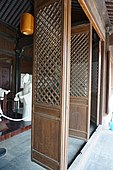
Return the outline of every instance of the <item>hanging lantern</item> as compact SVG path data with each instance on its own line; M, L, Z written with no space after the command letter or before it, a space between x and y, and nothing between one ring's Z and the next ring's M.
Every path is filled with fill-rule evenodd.
M31 14L27 13L23 13L25 14L22 14L20 21L20 30L22 34L29 35L33 34L34 30L34 18Z

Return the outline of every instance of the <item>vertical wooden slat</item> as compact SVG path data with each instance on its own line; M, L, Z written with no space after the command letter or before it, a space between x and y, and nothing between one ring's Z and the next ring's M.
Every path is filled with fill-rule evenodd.
M97 126L99 124L99 120L100 110L100 90L101 86L100 88L101 81L100 83L101 79L101 52L102 54L101 49L101 41L99 41L99 55L98 68L98 88L97 101Z
M62 133L61 140L61 170L67 170L68 162L68 145L69 127L69 114L70 92L70 58L71 40L71 1L69 0L64 0L64 30L63 34L64 54L63 59L64 57L63 64L64 64L63 68L62 91L62 124L61 135ZM67 36L66 34L67 32Z
M102 123L102 119L103 115L105 112L105 42L102 41L101 44L101 81L100 96L100 112L99 123Z
M90 30L89 37L89 64L88 68L89 66L88 72L89 70L89 73L88 82L89 80L88 85L89 83L88 90L88 115L87 130L87 141L89 139L90 133L90 116L91 112L90 114L91 110L91 71L92 57L92 25L90 22L90 28L89 32Z

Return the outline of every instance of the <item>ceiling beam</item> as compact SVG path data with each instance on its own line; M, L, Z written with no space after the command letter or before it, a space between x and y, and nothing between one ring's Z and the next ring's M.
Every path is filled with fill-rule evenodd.
M112 5L113 7L113 3L108 3L110 4L106 3L104 4L106 4L106 8L111 8Z
M113 13L108 13L109 16L113 16Z
M109 5L106 4L107 9L112 9L113 8L113 4L109 4Z
M113 12L113 8L111 9L107 9L108 12L111 13Z
M113 0L105 0L105 3L113 3Z
M113 17L109 17L111 22L112 20L113 22Z
M32 35L30 36L26 36L23 38L19 39L18 45L19 49L25 48L27 46L31 46L33 43L33 36Z

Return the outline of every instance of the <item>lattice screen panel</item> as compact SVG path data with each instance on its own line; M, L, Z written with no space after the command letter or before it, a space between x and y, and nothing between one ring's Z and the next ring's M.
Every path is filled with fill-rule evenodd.
M88 95L88 58L89 52L88 48L89 46L89 34L88 32L86 33L81 33L73 35L72 34L71 41L71 79L70 90L70 94L71 96L80 97L87 97Z
M57 2L55 2L44 7L40 9L36 17L36 33L35 60L35 65L34 67L36 80L35 78L34 82L35 94L34 99L35 97L35 102L44 103L55 105L60 105L60 100L61 80L61 52L62 54L61 47L61 43L62 39L61 34L62 25L61 21L62 21L61 1Z

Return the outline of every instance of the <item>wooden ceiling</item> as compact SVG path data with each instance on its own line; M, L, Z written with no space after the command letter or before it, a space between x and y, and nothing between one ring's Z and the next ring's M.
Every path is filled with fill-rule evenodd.
M4 22L14 28L17 29L19 28L20 20L20 15L21 17L22 13L27 12L33 13L33 4L34 0L0 0L0 19L3 23ZM108 15L109 17L111 27L113 24L113 0L95 0L95 3L98 3L97 7L99 8L98 11L100 11L100 16L102 15L101 19L106 21L102 23L106 23L106 25L109 25L109 23L107 19L106 19ZM75 22L87 22L87 18L84 13L79 3L78 4L78 0L72 0L72 21ZM107 14L106 12L107 10Z
M19 28L20 21L20 17L24 12L28 12L33 13L33 1L31 0L0 0L0 21L1 21L14 28L17 29Z
M105 2L108 14L110 20L110 24L113 25L113 0L105 0Z

